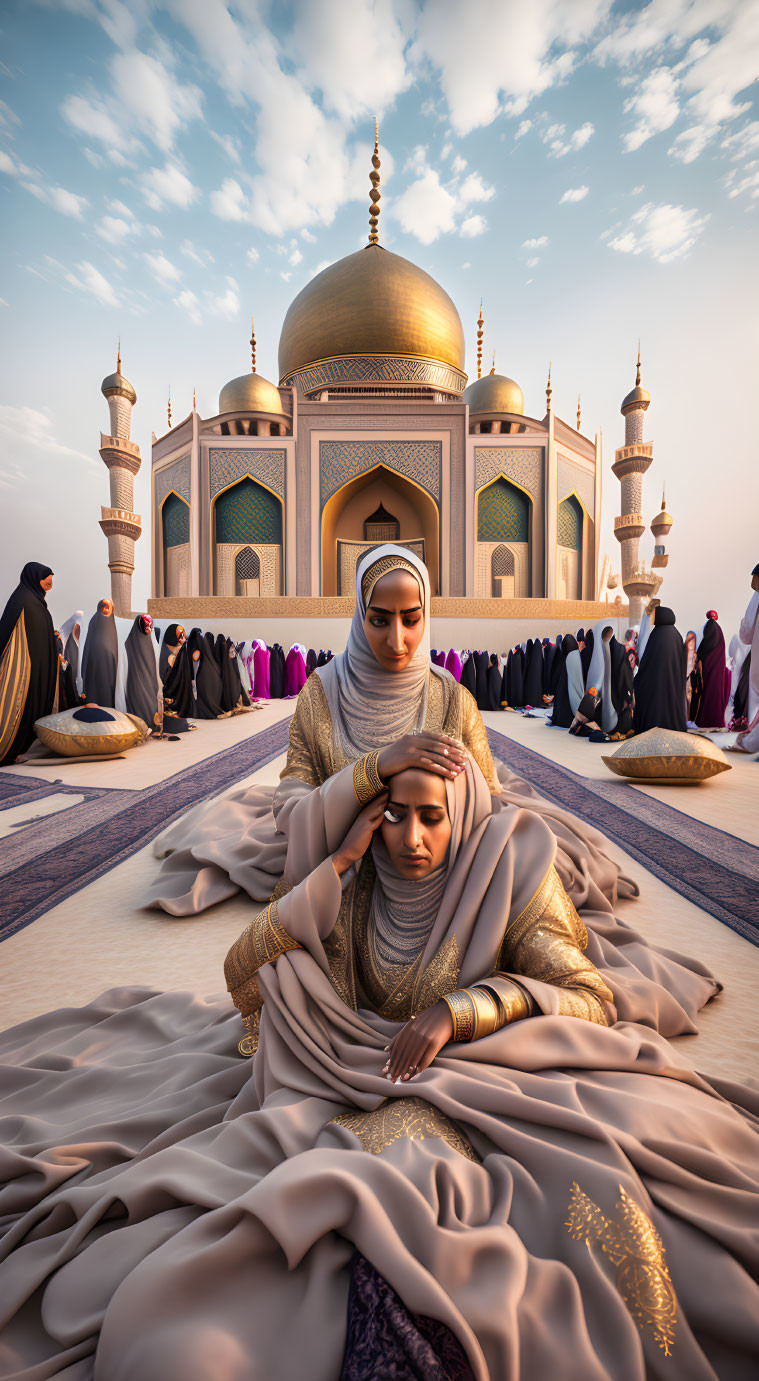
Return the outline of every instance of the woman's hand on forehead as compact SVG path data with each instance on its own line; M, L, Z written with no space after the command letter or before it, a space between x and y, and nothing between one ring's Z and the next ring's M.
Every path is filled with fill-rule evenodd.
M378 760L378 771L384 782L403 771L415 768L419 770L430 771L452 780L464 769L467 758L466 750L459 741L447 735L425 731L417 734L406 735L381 751Z

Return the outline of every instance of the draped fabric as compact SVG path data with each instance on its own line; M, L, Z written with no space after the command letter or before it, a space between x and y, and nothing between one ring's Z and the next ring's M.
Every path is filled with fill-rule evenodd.
M254 649L254 682L256 698L269 699L271 694L270 685L270 652L267 646L259 643Z
M582 666L577 640L570 634L564 636L562 643L562 657L552 709L552 723L557 727L569 728L576 713L584 690Z
M470 652L466 657L463 663L460 683L476 701L476 692L477 688L476 675L476 665L474 653Z
M50 714L56 704L59 666L53 622L39 581L54 573L41 563L29 562L22 569L19 583L8 599L0 621L0 765L12 762L30 746L34 739L34 725L36 720Z
M88 625L83 651L82 672L85 701L106 707L115 707L118 666L118 633L112 607L107 613L104 606L111 601L101 600Z
M751 655L747 709L746 713L749 723L753 721L759 708L759 591L755 590L749 603L739 628L739 636L744 644L751 647Z
M63 654L71 670L71 676L76 692L77 703L82 687L80 683L80 641L84 618L83 610L77 610L63 622L60 630L63 643ZM74 631L78 628L79 632Z
M317 664L317 654L313 648L309 648L306 659L306 671L307 677L310 676L315 669Z
M215 652L208 639L198 627L191 631L188 643L188 650L193 682L193 717L204 719L220 718L223 714L222 699L223 692L221 672L216 659Z
M475 697L478 708L481 711L490 709L489 684L488 680L490 661L487 652L478 650L474 654L476 692Z
M158 667L158 652L152 633L152 626L147 624L144 616L137 616L125 644L127 662L126 683L126 708L128 713L136 715L143 720L151 731L155 726L158 713L159 680Z
M655 621L647 639L634 682L635 703L633 725L636 734L656 727L687 732L685 684L686 655L682 638L675 626L675 617L672 610L659 605L655 612Z
M186 640L180 643L179 632L181 625L171 624L164 633L159 660L159 674L163 683L164 704L165 714L185 719L193 714L193 674Z
M704 728L720 729L725 727L725 712L730 692L730 679L727 667L724 635L717 621L710 617L706 622L700 643L697 650L697 689L696 702L692 701L691 712L695 723Z
M285 662L285 697L296 696L305 684L307 677L306 665L302 653L298 647L293 646L288 653Z
M456 681L461 681L462 669L462 660L457 650L451 649L448 653L445 660L445 669L453 676Z
M488 703L487 708L492 711L501 710L502 688L503 675L499 666L497 654L491 654L487 675L487 697Z
M542 707L544 667L543 662L543 648L540 639L536 638L528 648L528 652L526 658L523 691L524 703L533 707Z
M5 1260L0 1266L0 1322L18 1381L93 1375L108 1381L227 1381L273 1376L282 1381L333 1381L392 1321L406 1369L409 1358L454 1369L420 1374L511 1381L555 1376L575 1381L748 1381L759 1347L759 1097L738 1085L713 1086L677 1062L665 1040L637 1023L650 998L621 965L596 973L583 926L556 883L552 834L532 811L491 811L488 787L473 768L446 788L452 825L445 894L416 964L423 1007L453 987L512 973L529 994L535 1014L475 1042L450 1043L411 1083L392 1085L380 1073L405 1016L387 1017L343 983L360 972L364 943L361 875L344 890L328 857L276 902L277 956L256 969L262 1008L257 1049L250 1064L235 1055L240 1017L223 1001L137 989L115 990L78 1012L63 1008L0 1037L8 1125L0 1139ZM316 806L330 847L346 824L342 775L305 799L294 872L319 858ZM357 1253L371 1268L361 1283L366 1326L359 1339L349 1301ZM606 1020L565 1015L582 988ZM580 969L564 981L566 957ZM272 907L250 924L266 926Z
M284 650L279 643L275 643L270 650L270 697L274 699L282 699L285 694L285 684L286 674Z

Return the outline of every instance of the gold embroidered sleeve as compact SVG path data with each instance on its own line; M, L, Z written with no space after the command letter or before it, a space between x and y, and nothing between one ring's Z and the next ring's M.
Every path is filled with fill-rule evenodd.
M289 744L286 764L280 775L280 780L290 777L295 777L312 787L319 787L324 779L320 771L317 753L315 746L318 741L315 721L314 706L315 696L311 687L312 675L298 696L289 731Z
M613 1004L613 996L597 969L583 952L587 946L587 932L553 865L531 902L506 930L497 966L499 970L540 980L559 990L559 1013L578 1017L602 1025L609 1025L603 1003Z
M261 1008L262 998L256 979L257 972L264 964L275 961L282 953L303 947L287 933L279 920L277 902L271 902L265 909L258 913L230 950L225 960L224 969L227 988L234 1002L245 1018Z
M477 763L484 775L492 794L499 794L500 788L485 728L480 712L474 699L465 687L459 686L461 725L460 739Z

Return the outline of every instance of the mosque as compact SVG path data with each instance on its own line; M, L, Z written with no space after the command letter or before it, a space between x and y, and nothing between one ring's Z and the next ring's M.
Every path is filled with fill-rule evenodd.
M280 332L278 385L256 372L255 334L251 334L251 369L221 387L217 415L203 419L196 410L152 442L151 612L162 617L249 617L266 613L337 613L353 597L355 564L366 547L390 540L409 546L430 570L434 615L567 618L574 624L602 616L619 581L599 554L602 472L601 445L582 433L579 403L575 426L553 413L549 368L543 417L530 416L518 382L492 369L482 373L484 313L477 321L477 378L468 385L463 325L453 300L429 274L379 244L379 158L375 139L368 244L317 274L291 302ZM111 411L111 436L101 436L101 456L110 469L112 506L102 513L117 611L131 609L131 572L142 520L130 510L140 451L129 438L129 415L137 394L120 370L102 383ZM643 470L651 463L651 445L642 445L642 418L649 396L623 406L627 424L623 487L627 506L616 533L623 546L623 579L636 606L645 595L646 571L637 560Z

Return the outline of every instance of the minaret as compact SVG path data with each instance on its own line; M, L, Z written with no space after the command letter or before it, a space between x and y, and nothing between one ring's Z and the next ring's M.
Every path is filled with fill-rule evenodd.
M653 444L643 442L643 419L650 402L650 394L641 386L640 351L639 345L635 388L625 396L620 410L625 419L625 444L616 450L612 470L621 483L621 515L614 520L614 532L621 546L622 584L629 601L631 625L639 623L645 605L661 584L661 578L655 575L639 561L639 543L646 527L642 512L642 478L652 462Z
M673 524L673 520L666 509L666 500L665 493L663 490L661 508L652 521L650 525L655 540L654 556L652 564L652 568L663 568L667 566L669 558L664 544Z
M134 544L141 534L141 517L133 512L133 493L134 477L140 470L141 460L139 447L130 440L131 411L136 401L135 389L122 374L119 342L116 372L103 379L101 390L108 402L110 417L110 435L101 434L100 454L109 471L110 485L110 507L102 507L100 525L108 540L111 592L116 616L131 615L131 585L134 568Z

